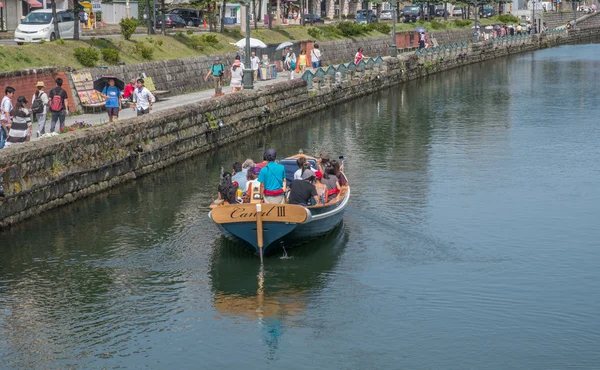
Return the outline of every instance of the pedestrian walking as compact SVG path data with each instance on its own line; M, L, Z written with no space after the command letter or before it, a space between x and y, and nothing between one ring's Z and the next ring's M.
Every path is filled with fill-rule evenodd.
M129 84L126 86L125 87L123 94L123 98L130 101L133 99L133 93L136 87L136 82L137 82L135 78L131 79Z
M419 48L422 49L426 48L425 47L425 34L424 32L420 32L419 44Z
M321 67L322 52L320 51L319 46L317 43L315 43L311 52L311 58L312 68L315 69Z
M6 142L6 147L16 144L23 143L30 140L31 132L31 113L25 106L28 102L24 96L19 96L16 104L11 114L12 118L12 121Z
M355 58L354 63L357 64L358 64L364 59L363 50L362 48L358 48L356 55L355 53Z
M44 91L45 85L43 81L39 81L36 85L37 90L34 94L32 98L32 106L31 110L35 120L37 121L38 128L36 138L44 134L45 134L45 130L47 110L49 102L48 95Z
M206 81L208 80L209 76L213 75L212 76L214 83L215 92L214 97L223 95L222 90L222 82L224 74L225 69L223 65L220 61L220 57L215 57L215 60L209 71L206 75L204 79Z
M302 49L298 61L299 71L300 73L304 73L305 70L308 62L307 58L306 51L305 49Z
M285 70L289 70L287 62L289 57L289 49L290 48L286 47L282 50L282 68Z
M4 148L9 131L11 123L12 123L11 117L11 113L13 109L12 99L14 95L16 90L10 86L5 87L5 95L2 100L0 104L0 149Z
M144 80L140 78L136 83L136 88L133 94L133 110L137 112L137 116L148 114L152 111L152 106L155 101L155 97L144 85Z
M109 118L109 122L117 121L118 119L121 104L120 100L121 96L121 92L117 86L115 86L115 79L108 79L108 85L103 88L102 95L106 100L105 107Z
M51 127L50 131L55 132L56 123L59 121L59 131L63 129L65 125L65 118L69 115L68 100L68 96L66 91L62 87L64 81L60 78L55 79L56 87L50 91L49 96L50 101L51 121Z
M240 60L236 60L233 65L231 69L231 79L230 83L232 87L232 93L234 93L242 90L243 69L242 68Z
M254 51L253 53L252 51L250 61L251 63L251 67L253 71L254 81L258 80L258 72L260 65L260 58L257 57Z

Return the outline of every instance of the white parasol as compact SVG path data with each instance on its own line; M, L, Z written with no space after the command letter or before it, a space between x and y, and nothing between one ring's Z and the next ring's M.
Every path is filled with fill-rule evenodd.
M253 48L267 48L266 44L260 40L252 38L250 38L250 47ZM239 48L245 48L246 44L246 39L244 38L233 44Z

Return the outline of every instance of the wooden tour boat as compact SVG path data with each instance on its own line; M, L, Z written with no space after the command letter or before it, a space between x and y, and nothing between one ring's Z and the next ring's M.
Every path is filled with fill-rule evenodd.
M230 204L226 202L220 204L212 203L209 216L221 229L227 236L242 240L249 244L262 259L263 255L279 241L286 241L292 244L305 241L327 233L336 227L342 220L343 214L350 197L350 186L346 185L341 188L339 195L328 203L305 207L300 205L264 203L260 196L260 190L257 186L250 190L250 203ZM286 174L286 181L289 187L297 169L296 160L302 156L316 169L317 163L316 158L302 154L282 159L279 163L285 166Z

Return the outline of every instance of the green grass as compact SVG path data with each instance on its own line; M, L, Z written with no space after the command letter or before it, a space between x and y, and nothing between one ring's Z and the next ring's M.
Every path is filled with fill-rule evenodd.
M175 35L134 36L129 42L123 39L104 39L100 36L93 40L72 41L66 40L62 45L58 43L28 44L17 46L0 46L0 71L18 70L27 68L49 66L62 66L80 69L84 68L76 59L73 54L74 48L93 46L98 48L111 47L119 49L121 60L127 64L139 63L149 61L133 53L135 42L141 42L147 46L152 46L154 50L152 60L165 60L233 52L238 49L230 43L238 41L242 36L236 28L224 34L214 33L220 42L213 46L206 45L199 49L195 50L185 44L184 39ZM283 28L251 30L251 37L259 39L268 44L274 44L286 41L299 41L314 40L307 32L309 27L292 26ZM344 38L336 35L325 35L320 41L332 40ZM374 37L384 35L374 31L360 37ZM104 61L100 60L97 66L104 65ZM188 36L184 31L183 35Z

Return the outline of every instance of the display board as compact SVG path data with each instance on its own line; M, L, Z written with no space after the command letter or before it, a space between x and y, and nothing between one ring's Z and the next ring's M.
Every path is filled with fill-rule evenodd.
M98 104L104 102L105 100L101 95L101 94L94 89L93 82L94 81L90 72L83 72L79 73L72 73L71 76L76 90L79 98L82 105L87 105Z

